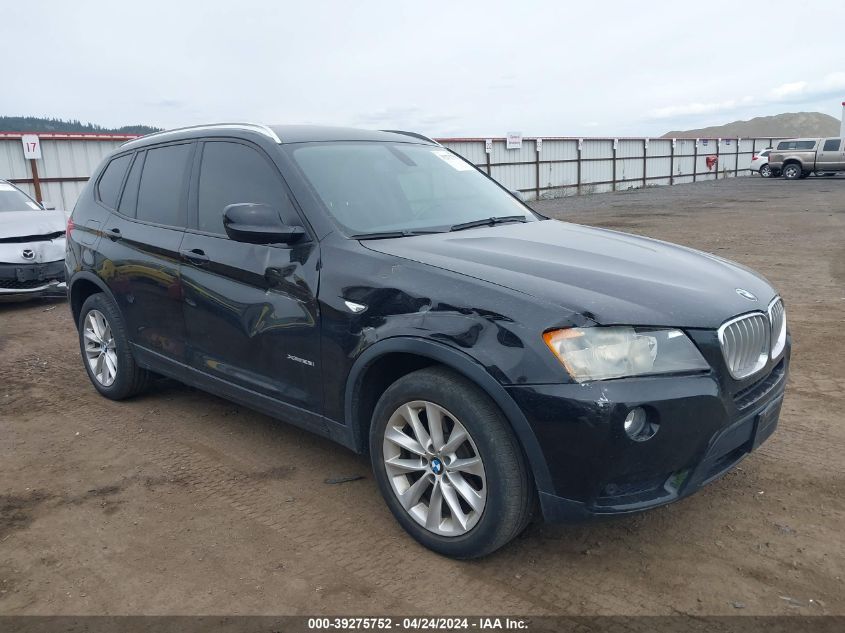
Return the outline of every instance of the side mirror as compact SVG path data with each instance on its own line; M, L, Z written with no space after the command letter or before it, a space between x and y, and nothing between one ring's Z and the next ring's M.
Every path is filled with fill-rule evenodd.
M224 210L224 226L227 236L234 241L257 244L284 243L294 243L305 237L305 231L303 227L285 225L281 220L277 211L265 204L249 203L240 203L227 206Z
M510 190L511 194L515 197L522 202L525 202L525 198L522 192L518 190Z

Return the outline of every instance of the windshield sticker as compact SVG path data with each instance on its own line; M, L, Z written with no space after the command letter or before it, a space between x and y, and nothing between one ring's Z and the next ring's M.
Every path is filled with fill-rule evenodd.
M463 160L446 150L432 150L432 153L437 156L458 171L466 171L474 169L472 166Z

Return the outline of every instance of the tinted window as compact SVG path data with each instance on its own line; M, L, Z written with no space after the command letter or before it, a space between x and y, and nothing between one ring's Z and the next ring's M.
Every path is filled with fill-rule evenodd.
M132 155L128 154L114 159L108 164L98 183L98 191L99 199L107 206L112 209L116 208L121 186Z
M198 229L204 231L225 234L223 223L223 211L229 205L239 203L262 203L270 206L279 212L286 223L299 225L300 221L290 206L280 175L267 158L253 148L238 143L222 142L206 142L203 151L198 193Z
M760 153L761 158L762 157L767 157L769 154L771 150L766 150Z
M825 141L823 148L823 151L838 151L841 143L841 139L830 139Z
M119 204L118 211L123 214L130 217L135 217L136 207L140 178L144 160L144 153L140 152L133 163L128 176Z
M816 141L809 140L811 141L783 141L778 144L778 150L813 150L816 146Z
M174 226L184 226L184 214L181 207L186 173L191 148L190 144L182 144L147 150L140 183L137 206L137 219Z

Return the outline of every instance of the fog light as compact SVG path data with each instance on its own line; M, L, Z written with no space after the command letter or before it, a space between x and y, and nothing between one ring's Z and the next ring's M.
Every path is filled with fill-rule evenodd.
M649 421L646 411L642 407L638 407L631 410L627 415L624 421L623 426L626 433L633 441L644 441L653 437L657 430L657 425Z

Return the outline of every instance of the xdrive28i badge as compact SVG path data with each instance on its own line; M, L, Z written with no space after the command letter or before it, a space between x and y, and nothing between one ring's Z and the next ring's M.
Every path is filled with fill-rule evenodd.
M737 294L751 301L757 301L757 297L752 293L744 289L740 288L736 288L735 290Z

